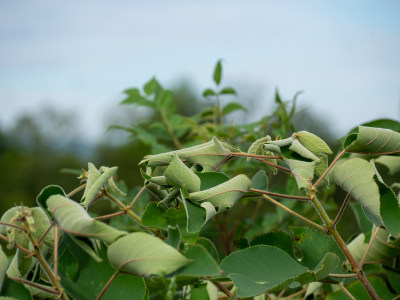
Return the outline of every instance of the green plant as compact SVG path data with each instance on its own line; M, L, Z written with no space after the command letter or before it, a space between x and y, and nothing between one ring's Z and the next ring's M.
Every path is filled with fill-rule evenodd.
M154 78L144 86L144 95L137 89L127 90L125 103L147 106L155 112L153 120L129 127L113 126L130 131L153 152L140 162L144 185L129 191L115 179L117 168L102 167L97 169L91 162L79 178L84 183L68 194L59 186L47 186L37 197L38 207L30 208L22 206L13 207L2 216L0 226L0 239L6 242L9 249L17 249L10 259L0 250L0 279L1 295L21 299L41 298L82 299L213 299L221 298L292 299L311 295L315 298L342 299L345 294L352 298L392 299L399 292L400 216L399 197L392 191L399 188L394 176L400 169L400 125L398 121L381 120L357 127L343 141L343 148L329 164L328 157L333 151L320 137L305 131L295 132L291 119L295 111L295 101L285 103L276 92L276 111L256 123L243 125L225 122L230 112L245 109L238 101L222 105L220 97L224 95L235 96L233 88L220 88L223 67L218 61L213 77L218 89L205 91L203 96L215 98L215 103L190 119L176 113L172 92L164 89ZM350 227L357 221L360 225L357 234L350 242L346 242L336 228L351 199L355 217L346 221ZM102 199L109 201L114 212L99 216L93 214L91 208ZM385 184L374 164L386 165L390 172L386 179L391 181L391 187ZM334 185L348 193L340 207L336 209ZM83 197L73 199L83 189Z

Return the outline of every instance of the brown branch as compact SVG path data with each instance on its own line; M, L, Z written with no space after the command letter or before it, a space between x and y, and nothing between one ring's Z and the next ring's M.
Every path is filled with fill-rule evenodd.
M283 167L277 164L272 163L266 160L261 159L257 158L254 158L257 160L261 162L276 168L288 173L292 173L290 169Z
M21 282L21 283L29 285L38 289L40 289L46 292L51 293L57 295L61 294L56 290L49 288L40 284L35 283L25 279L13 277L10 277L8 278L14 281Z
M24 232L28 231L27 230L25 227L14 224L4 222L0 222L0 226L1 225L12 227L20 230Z
M100 300L103 296L115 278L119 275L120 271L119 270L117 271L113 274L109 280L103 288L102 290L96 299L96 300Z
M128 206L130 209L136 201L144 190L146 189L146 186L143 186L140 190L136 195L132 201Z
M53 264L54 274L57 278L58 276L58 244L59 240L58 233L58 226L55 226L54 231L54 249Z
M351 196L350 193L346 196L346 197L337 215L332 223L332 227L334 227L335 228L343 213L348 203Z
M233 295L224 285L217 281L213 282L212 283L216 286L217 286L220 291L222 292L229 298L233 297Z
M235 156L239 156L252 158L269 159L280 159L283 157L279 156L274 156L260 155L250 154L242 152L233 152L228 155Z
M316 189L318 186L325 177L336 163L345 153L344 149L343 151L338 154L337 157L336 157L325 171L319 178L315 183L314 186Z
M307 287L303 288L303 289L292 294L287 296L288 297L283 298L283 300L289 300L298 296L302 294L307 291Z
M87 183L83 184L80 186L76 188L66 195L66 197L70 198L72 196L80 191L84 188L85 188L87 184L85 184Z
M362 267L364 264L367 256L378 233L381 227L379 226L378 226L370 240L370 241L366 250L359 264Z
M300 196L283 194L267 191L251 188L250 187L250 191L254 191L252 192L263 194L277 197L282 198L292 199L299 200L307 201L312 199L308 196Z
M101 216L93 218L95 220L102 220L109 219L113 217L121 215L125 215L127 212L124 210L114 213Z
M345 293L346 294L351 298L349 299L355 300L357 299L353 296L352 295L346 288L342 283L338 283L338 285Z
M56 220L53 220L52 222L44 233L38 241L38 244L41 245L44 239L47 235L51 229L56 223Z
M16 243L15 242L14 246L19 249L25 253L30 256L32 255L32 252L31 251ZM1 234L0 235L0 239L1 239L7 242L8 243L11 241L5 236Z

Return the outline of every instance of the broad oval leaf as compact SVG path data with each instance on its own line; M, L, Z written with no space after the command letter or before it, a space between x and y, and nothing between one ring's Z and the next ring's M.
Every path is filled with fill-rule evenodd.
M400 156L391 156L383 155L376 159L375 158L375 163L379 163L379 164L383 165L389 169L389 174L393 176L400 171Z
M97 238L109 244L119 237L126 234L126 232L117 230L106 224L91 218L82 206L74 201L60 195L52 195L47 201L48 208L56 220L60 228L64 231L73 235L82 236L92 238Z
M106 184L107 182L114 174L117 171L118 167L106 168L103 173L99 172L92 163L88 163L88 176L87 185L85 189L84 194L82 198L82 205L88 206L92 200L96 197L102 186Z
M176 187L183 188L181 187L185 186L188 192L195 192L200 190L200 184L201 186L200 178L180 160L176 154L175 156L171 161L169 165L164 173L165 178L166 178L168 183Z
M297 185L299 189L303 188L307 188L309 187L314 176L314 174L315 162L306 162L298 160L290 159L286 159L285 161L288 165L292 173L296 180Z
M332 154L332 152L328 145L320 138L317 136L313 134L306 131L301 131L294 134L292 135L294 136L299 140L301 144L313 153L316 154L323 153L328 154Z
M226 210L230 209L241 196L249 191L250 187L252 183L249 178L245 175L241 174L219 185L209 189L189 194L188 199L195 203L199 204L206 202L210 202L216 209L218 213Z
M382 154L393 154L400 153L400 133L389 129L377 128L371 127L359 126L357 132L347 136L344 142L344 150L347 152L351 152L365 154L375 154L373 155Z
M238 289L238 297L251 297L265 292L282 284L288 284L308 271L308 268L299 265L289 254L273 246L259 245L235 252L225 258L221 263L221 267L228 277L232 279Z
M189 260L174 248L165 243L160 239L145 233L140 232L136 232L121 238L109 246L108 251L108 258L111 264L115 269L146 277L167 275L177 270L190 262Z
M378 186L374 179L375 171L374 167L370 163L363 159L359 158L354 158L345 161L335 166L332 172L335 183L341 187L344 190L351 194L352 198L358 201L362 206L366 216L373 223L377 225L384 225L380 213L380 195Z

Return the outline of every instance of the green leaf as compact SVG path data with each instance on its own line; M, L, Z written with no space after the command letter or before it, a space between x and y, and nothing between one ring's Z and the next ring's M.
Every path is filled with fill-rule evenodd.
M377 225L384 225L380 213L380 198L378 186L374 179L375 171L374 167L368 162L360 158L354 158L345 161L339 164L335 165L332 172L335 183L341 187L344 190L350 193L353 199L357 200L362 206L366 216L372 222Z
M235 111L240 110L247 112L247 110L244 106L237 102L231 102L229 103L223 107L222 111L222 115L227 115Z
M383 165L389 169L389 174L393 176L398 172L400 171L400 156L389 156L383 155L385 156L381 156L373 161L375 161L375 162Z
M316 154L323 153L328 154L332 154L332 152L328 145L320 138L317 136L313 134L306 131L299 131L301 132L294 133L293 136L297 138L304 147L305 147L313 153Z
M231 278L238 289L238 297L251 297L265 292L282 284L287 285L298 277L306 273L309 270L299 264L288 254L280 249L272 246L258 245L235 252L225 258L221 263L221 267L229 278Z
M285 161L288 165L292 173L296 180L297 185L299 189L303 188L307 188L309 187L314 176L314 171L315 163L313 162L306 162L298 160L290 159L286 159Z
M254 155L258 155L262 154L263 149L263 145L267 142L271 141L270 135L265 137L261 138L252 143L248 150L248 154ZM248 156L247 161L250 162L252 158ZM278 149L280 152L279 148Z
M252 182L252 187L253 189L264 190L268 190L268 178L265 172L266 171L259 170L251 180Z
M146 106L154 109L155 107L155 103L147 99L141 95L138 89L134 88L135 89L129 89L124 91L124 93L128 96L120 103L123 104L135 104L139 106Z
M74 235L100 239L109 244L122 235L126 234L126 232L120 231L113 228L102 222L92 219L81 205L67 198L60 195L53 195L46 201L49 209L56 220L61 230Z
M328 158L326 154L319 154L318 157L320 159L320 163L316 163L314 170L315 174L320 177L327 169L328 167ZM329 176L325 176L323 181L325 181L328 186L329 184Z
M155 77L153 77L143 86L143 90L146 94L147 95L151 95L162 89L161 85L158 82Z
M380 211L382 219L386 229L395 237L398 238L400 237L400 213L399 200L391 189L382 182L378 180L376 176L374 178L379 187L380 201Z
M362 233L363 232L365 234L371 231L371 229L373 225L372 224L367 217L366 217L361 205L357 203L353 202L349 204L351 208L352 209L357 221L357 223Z
M359 126L357 132L347 136L344 142L344 150L347 152L353 152L355 153L380 155L387 154L393 154L400 153L400 133L389 129L376 128L372 127Z
M217 95L215 91L209 88L205 90L204 89L203 95L202 93L203 97L207 97L206 98L210 96L215 96Z
M2 290L0 295L10 297L11 299L26 300L30 300L33 298L32 297L29 291L25 288L23 284L12 280L8 278L5 279Z
M294 246L298 248L302 252L303 256L301 264L306 266L311 269L317 269L317 267L324 258L326 253L330 252L336 254L342 262L344 260L344 256L340 249L332 238L324 233L320 231L314 229L299 227L294 227L291 229L293 236Z
M64 196L66 195L63 189L60 187L56 185L50 185L43 189L42 190L39 194L36 199L37 204L47 213L50 218L52 218L52 217L48 211L46 202L49 197L53 195L57 195L58 194Z
M200 178L182 162L175 153L175 157L171 161L164 174L169 184L174 185L172 186L182 188L184 185L188 192L195 192L200 190L200 184L201 186Z
M6 272L8 268L9 263L8 259L6 255L3 251L1 244L0 246L0 292L2 287Z
M191 262L175 249L168 245L158 238L141 232L135 232L137 233L132 233L119 239L108 247L108 257L111 264L116 270L124 271L146 277L150 277L154 275L160 275L160 276L169 274Z
M176 227L169 226L168 229L168 234L166 240L165 238L165 243L166 243L176 249L179 249L180 244L181 240L181 234L179 228L179 226L174 226Z
M332 273L337 269L340 264L340 259L336 254L329 252L328 252L321 261L315 268L315 271L314 275L316 280L320 280L326 277L331 273Z
M148 167L152 167L163 166L168 165L175 156L175 154L184 162L195 164L202 166L204 172L215 171L215 169L235 148L225 143L218 141L215 137L212 140L206 143L183 149L155 155L146 156L145 159L140 162L140 164L145 163Z
M59 274L61 278L61 284L72 297L73 299L86 300L96 299L99 294L107 282L116 271L110 264L107 258L107 248L102 244L99 250L100 262L94 260L79 248L69 241L63 241L61 247L66 247L70 248L68 255L72 257L65 261L59 263ZM138 300L142 300L146 293L146 287L143 278L126 274L119 274L113 281L102 298L108 300L118 299L125 300L131 299ZM79 270L73 278L70 277L71 273L65 273L71 270L67 264L69 260L79 264Z
M219 256L216 248L214 244L208 239L204 237L199 237L196 243L197 244L203 246L207 251L214 259L217 263L219 260Z
M299 140L293 138L291 146L290 145L289 150L296 152L298 154L303 157L313 161L318 162L320 161L318 157L312 152L300 143Z
M201 182L200 190L205 190L214 187L227 181L230 179L228 176L220 172L195 172L198 177L200 178Z
M188 201L184 200L185 209L187 216L187 225L186 227L188 232L199 232L206 222L216 214L214 207L210 204L211 208L209 212L207 214L207 208L197 206Z
M196 203L200 204L204 202L209 202L215 207L218 213L226 210L230 209L241 196L249 191L251 184L252 184L249 178L245 175L241 174L219 185L209 189L197 192L191 193L188 198L190 200Z
M99 172L92 163L88 163L88 176L87 185L85 189L84 194L82 198L82 205L88 206L91 202L98 194L100 190L114 174L117 171L118 167L104 168L104 172L102 173Z
M259 235L255 236L251 242L250 241L250 246L261 245L265 245L274 246L284 251L292 257L295 258L293 250L292 241L291 237L286 233L284 232L269 232Z
M226 87L222 89L219 93L219 94L224 95L235 95L237 94L236 90L230 87Z
M164 90L157 93L155 100L155 102L157 106L160 110L166 112L167 114L171 114L176 111L173 92L169 90Z
M199 245L193 245L186 251L185 255L187 259L192 260L192 262L188 263L177 275L184 276L211 276L218 275L221 271L218 265L211 255L207 251L203 246Z
M390 292L387 287L384 281L380 277L376 276L369 276L368 279L377 294L379 295L380 299L389 300L393 299L396 296ZM352 295L356 299L371 299L364 287L360 281L356 281L346 286L347 289ZM336 292L329 294L326 299L329 300L341 300L349 297L341 290L336 291Z
M390 239L390 233L384 229L380 229L375 240L370 249L367 256L366 261L373 261L382 260L400 255L400 239L396 239L394 240ZM356 260L360 261L364 254L367 248L369 243L365 241L365 235L362 233L352 240L348 247L350 251ZM373 233L376 229L374 225Z
M221 80L222 74L222 67L221 60L218 60L214 70L213 77L213 79L217 86L219 85Z
M75 280L79 270L79 265L78 261L74 255L71 252L68 246L68 244L60 256L59 254L58 261L58 265L60 272L64 274L69 278L74 281Z

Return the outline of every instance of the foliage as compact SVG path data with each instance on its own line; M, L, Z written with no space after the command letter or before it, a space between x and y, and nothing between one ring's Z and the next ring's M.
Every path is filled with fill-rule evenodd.
M247 110L237 100L222 104L225 97L238 97L234 88L222 86L222 64L219 60L212 75L216 88L207 88L203 94L212 104L192 117L183 116L176 108L172 91L163 88L154 77L141 90L136 88L126 90L124 103L147 107L156 114L151 120L127 127L113 126L132 133L152 151L140 162L143 185L130 191L116 178L117 167L95 167L91 162L78 178L84 182L70 193L55 185L44 188L37 198L38 207L17 206L10 209L1 217L0 238L8 249L17 249L10 259L0 250L0 286L3 299L59 298L66 299L215 299L219 297L264 299L286 296L293 299L311 295L315 298L341 299L346 294L356 298L390 299L399 294L400 210L395 177L400 169L400 144L399 121L378 120L355 129L343 140L343 149L330 161L332 150L324 140L309 131L295 131L292 120L295 112L297 94L292 101L283 101L277 91L275 98L276 108L273 113L252 124L236 124L228 118L235 110ZM356 220L360 224L357 234L347 244L335 226L339 221L352 223ZM115 211L105 215L95 215L93 208L103 201L108 201ZM335 185L347 193L339 210L336 205L334 189ZM351 200L354 214L350 221L340 218ZM391 187L384 182L388 177L391 181Z

